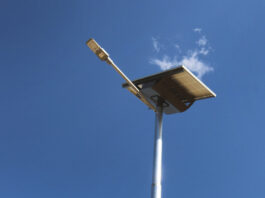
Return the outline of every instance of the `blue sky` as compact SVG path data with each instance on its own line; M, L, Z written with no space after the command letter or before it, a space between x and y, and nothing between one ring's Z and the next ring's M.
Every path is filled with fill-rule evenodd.
M170 67L189 59L193 53L197 52L195 62L212 69L200 76L204 83L217 93L217 98L196 102L186 113L164 116L163 179L163 197L170 198L180 197L185 198L199 197L204 198L265 198L265 188L264 99L265 93L264 66L265 36L265 2L261 0L251 1L209 1L105 1L48 1L2 1L0 8L0 91L0 197L11 198L34 197L47 198L118 197L139 198L150 197L152 170L154 123L154 113L146 108L141 102L120 86L124 81L112 68L100 61L84 44L92 36L109 52L112 58L131 79L142 77L161 71L156 59ZM204 37L207 41L205 45L199 45L198 41ZM207 54L197 54L203 47L208 50ZM197 28L202 32L193 31Z

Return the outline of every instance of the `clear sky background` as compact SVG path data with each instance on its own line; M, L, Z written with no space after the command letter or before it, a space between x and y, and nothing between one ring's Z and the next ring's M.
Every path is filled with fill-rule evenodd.
M126 90L121 88L123 80L112 68L98 59L84 43L91 37L95 38L110 54L113 59L128 76L133 79L160 72L161 68L169 68L185 61L197 76L202 70L201 79L217 94L217 98L196 102L186 113L164 116L163 185L163 197L168 198L237 198L265 198L265 133L264 129L265 91L265 62L264 58L265 44L265 4L263 0L248 1L234 0L215 1L211 0L199 1L124 1L87 1L48 1L1 1L0 6L0 159L0 197L9 198L85 198L89 197L104 198L143 198L150 197L152 170L154 123L154 113Z

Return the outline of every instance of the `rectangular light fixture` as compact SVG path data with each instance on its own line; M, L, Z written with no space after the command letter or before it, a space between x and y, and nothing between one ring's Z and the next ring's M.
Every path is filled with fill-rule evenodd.
M105 50L101 47L100 46L95 40L91 38L92 39L89 39L86 43L89 48L101 59L99 60L106 61L108 59L109 55Z

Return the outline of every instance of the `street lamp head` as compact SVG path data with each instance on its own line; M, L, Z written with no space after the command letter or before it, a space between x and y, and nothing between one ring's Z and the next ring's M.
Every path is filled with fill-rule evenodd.
M86 43L89 48L98 56L100 60L105 61L107 61L109 56L109 55L95 40L91 38L92 39L89 39Z

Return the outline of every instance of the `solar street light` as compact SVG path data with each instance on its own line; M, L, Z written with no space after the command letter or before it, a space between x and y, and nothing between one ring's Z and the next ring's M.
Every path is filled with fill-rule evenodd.
M173 69L132 81L118 68L110 58L108 53L96 43L95 39L89 39L87 42L88 47L103 61L105 61L113 67L126 81L122 86L127 89L136 96L150 108L156 112L155 132L154 151L153 168L152 189L151 198L161 198L162 192L161 180L162 178L162 123L163 113L167 114L171 114L183 112L190 108L193 103L198 100L214 97L217 95L212 91L202 82L195 76L184 66L180 66Z

